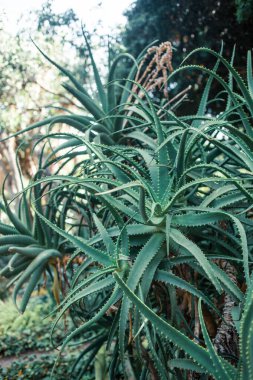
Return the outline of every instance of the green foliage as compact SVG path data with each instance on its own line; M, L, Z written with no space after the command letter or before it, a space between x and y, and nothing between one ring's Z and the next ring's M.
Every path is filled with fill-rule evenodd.
M25 314L20 315L17 310L11 299L1 302L0 317L0 332L1 336L0 341L0 358L1 364L0 377L4 379L32 379L36 376L40 379L49 379L57 354L54 352L50 343L50 320L46 318L53 305L47 296L39 294L32 298L29 306ZM63 356L58 364L55 372L54 379L61 379L64 377L70 378L71 374L71 368L76 360L78 353L74 345L67 355ZM62 331L58 331L56 340L60 342L63 337ZM65 320L65 326L72 324L69 318Z
M11 298L1 302L1 310L0 315L1 319L0 328L1 337L0 342L0 358L23 354L34 351L50 351L53 349L50 345L50 319L46 319L48 313L52 310L53 304L49 300L47 296L36 295L36 297L32 297L28 308L25 314L20 315ZM63 334L59 331L57 334L57 339L59 342L62 338ZM69 319L66 323L70 323Z
M127 20L126 26L122 33L122 41L128 52L135 57L148 44L155 40L159 42L170 41L174 47L173 66L177 67L189 52L199 46L205 46L217 51L224 42L224 56L228 61L232 55L235 45L237 52L235 62L240 72L243 72L246 62L247 50L252 49L252 39L253 31L252 16L253 4L251 0L228 0L216 1L203 0L200 8L198 0L138 0L133 2L131 6L125 13ZM168 91L173 96L182 90L190 83L193 87L189 95L189 101L180 105L182 114L196 112L206 78L201 72L195 72L187 76L187 84L184 75L177 76L177 81L171 81ZM213 66L214 60L207 54L203 52L201 62L209 68ZM214 108L219 113L224 106L218 102L212 103L208 104L210 111ZM221 90L216 82L212 89L212 98ZM221 70L223 78L227 73L222 65ZM198 63L197 57L193 57L194 63Z
M37 323L46 326L47 322L42 320L44 315L44 317L48 314L43 310L50 309L50 305L46 303L43 305L42 303L38 304L32 302L32 310L30 307L24 315L20 315L17 310L11 299L7 299L5 302L1 301L1 312L0 310L1 323L0 328L1 336L7 333L7 332L12 333L26 329L24 328L33 329Z
M130 53L135 55L149 43L154 40L165 41L170 40L178 50L178 60L179 62L183 55L197 46L204 45L214 49L219 49L220 41L224 41L226 48L225 54L227 58L232 52L235 43L243 56L245 56L246 49L252 48L251 42L252 26L250 22L250 18L252 14L252 0L234 0L212 1L204 0L199 8L199 2L195 0L183 0L173 1L169 0L165 1L161 0L136 0L126 12L128 22L122 36L125 45ZM237 20L241 22L242 20L247 21L246 25L240 25ZM207 55L203 60L208 63ZM236 58L242 63L241 57ZM237 43L243 40L243 44ZM135 38L136 34L141 37Z
M253 15L253 1L251 0L236 0L237 10L236 14L237 16L238 21L241 23L247 21L251 19Z
M29 211L29 203L24 193L20 202L17 215L12 211L5 197L3 185L3 197L4 205L3 210L13 225L13 229L9 235L8 226L3 224L2 229L3 236L0 238L1 248L1 255L13 255L7 264L2 268L1 275L7 278L11 279L8 286L15 284L13 291L13 300L17 306L17 296L23 285L28 279L28 283L23 293L19 308L21 314L25 311L27 304L32 293L39 281L44 270L46 270L50 273L52 269L55 271L54 286L54 291L57 302L59 299L58 274L56 268L57 258L61 258L61 253L57 248L61 247L61 242L55 234L50 234L46 224L31 215ZM47 205L46 209L42 210L42 203L41 198L35 200L36 206L39 210L46 212L48 216L53 210L52 205ZM40 197L41 192L40 185L33 187L34 194L31 193L30 196ZM52 214L53 221L56 215Z
M201 372L206 380L210 375L215 379L246 379L252 375L252 226L252 153L253 143L252 120L253 112L251 55L248 55L247 85L233 66L220 54L206 48L201 48L189 54L186 61L201 52L218 60L213 71L201 65L182 66L173 72L167 80L174 81L178 74L197 70L209 77L196 115L178 116L170 106L162 108L156 105L145 88L133 80L136 67L135 60L127 81L112 81L115 68L122 55L111 66L108 85L104 89L87 40L98 96L97 102L71 73L48 58L71 82L63 85L82 105L87 113L56 116L28 127L25 132L49 124L48 132L35 142L35 146L42 146L37 175L20 194L19 211L14 213L3 194L3 208L13 227L2 224L2 254L12 255L2 273L12 278L14 301L25 283L24 292L19 309L25 311L31 293L39 282L43 272L52 279L58 305L52 313L54 321L50 335L54 346L59 346L55 338L65 314L70 313L74 327L68 327L60 346L60 354L74 339L86 346L72 367L72 375L81 380L95 361L96 373L106 373L112 380L119 377L132 378L186 379L190 371ZM209 328L204 312L208 311L216 325L226 320L227 299L237 308L240 345L237 354L217 353L217 348L209 336ZM221 113L209 115L207 105L221 97L225 106ZM70 125L75 131L59 132L54 126L59 123ZM217 81L223 91L211 98L211 88ZM47 154L45 148L58 138L60 145ZM226 269L224 262L230 264L238 274L235 280ZM183 299L188 296L194 308L183 309ZM219 62L228 75L221 77L217 67ZM48 176L44 172L56 164L58 168ZM117 100L113 89L117 85L122 91ZM195 333L198 319L203 333ZM15 239L15 246L10 245L10 239ZM235 331L235 326L232 321L230 328Z
M132 104L128 102L131 94L138 104L138 98L135 92L130 91L134 84L133 80L138 68L138 64L143 57L144 53L143 51L136 60L131 55L124 53L117 56L114 61L110 63L110 69L108 73L108 81L105 87L103 84L101 78L94 60L91 48L88 40L88 36L83 32L86 44L89 54L93 71L96 88L95 96L90 94L69 70L55 62L37 47L44 57L58 69L70 81L71 85L68 82L63 84L64 89L78 102L81 104L80 109L84 114L75 114L65 109L66 113L49 118L29 126L26 131L47 125L51 128L56 124L65 124L72 127L77 131L82 132L88 141L92 140L112 145L115 143L120 143L129 138L137 138L141 140L146 137L141 133L137 136L132 134L138 124L138 112L136 112L136 117L132 116ZM124 86L120 81L116 81L117 69L118 65L126 60L130 60L133 64ZM69 146L73 146L81 145L80 141L73 137L69 143L71 145L66 145L66 141L62 146L57 146L57 152ZM20 135L24 131L19 131L14 136ZM46 166L52 165L53 161L49 161ZM128 128L126 128L126 120L129 120ZM140 131L142 126L140 123Z
M51 371L55 361L55 355L50 354L44 354L37 357L34 355L28 355L25 360L19 360L13 361L10 367L4 368L0 368L0 375L2 379L23 380L33 380L35 377L42 380L49 380ZM57 365L57 370L54 376L54 380L60 380L64 378L70 378L71 374L70 370L72 365L75 360L75 356L73 354L66 357L64 357L59 365ZM86 379L92 379L92 374L86 377Z

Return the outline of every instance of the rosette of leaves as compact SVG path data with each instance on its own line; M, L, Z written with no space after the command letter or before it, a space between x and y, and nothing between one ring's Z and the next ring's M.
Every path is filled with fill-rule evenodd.
M137 143L128 146L118 145L112 146L90 141L83 136L65 135L67 140L73 137L84 147L89 158L83 161L79 171L74 170L68 175L55 175L37 180L29 189L41 184L50 184L53 199L58 199L57 212L66 204L65 216L72 215L72 204L78 205L79 214L72 223L75 228L73 233L49 218L35 205L35 213L38 219L76 250L69 262L68 268L73 268L69 293L57 309L52 335L62 317L69 309L76 327L66 335L61 350L75 337L89 344L72 368L80 380L95 357L103 352L105 345L110 355L106 363L111 379L123 374L127 377L144 378L155 376L162 379L186 379L190 370L200 372L205 377L234 379L239 375L244 380L252 371L250 359L251 351L250 325L252 320L251 302L241 289L246 286L250 295L252 260L252 224L250 211L252 206L252 125L250 116L252 97L250 72L251 68L250 57L248 63L248 86L243 83L231 64L216 53L218 61L213 70L202 68L209 76L197 115L178 117L173 112L155 108L148 94L135 105L134 113L138 113L138 123L147 123L146 136L141 146ZM193 297L203 300L216 320L222 316L222 310L214 304L224 292L230 296L242 316L240 338L241 346L246 343L232 364L225 356L217 355L206 329L201 307L199 302L198 314L202 330L202 336L194 336L194 316L184 315L180 308L180 297L177 292L178 287ZM224 87L223 97L228 101L225 111L216 117L205 114L213 79L218 80ZM219 268L219 259L231 262L238 272L237 283L233 282L225 270ZM230 73L228 83L217 75L219 61L225 65ZM78 267L73 261L78 255L84 260ZM240 92L235 92L232 85L236 81ZM193 280L196 273L199 279L197 283ZM185 276L181 266L190 276ZM58 135L46 135L50 139ZM85 220L81 215L89 215ZM83 234L83 229L90 233Z
M81 336L92 342L85 352L90 352L90 359L84 364L85 369L106 341L109 348L114 343L113 360L109 368L112 378L120 371L130 363L130 367L137 373L142 373L141 362L130 358L134 351L140 359L144 354L143 340L148 342L148 356L161 378L167 378L168 373L179 378L182 374L174 361L174 369L168 367L168 359L174 360L177 355L181 356L183 349L192 360L182 361L184 368L206 371L218 378L215 367L216 362L212 362L210 352L187 338L191 327L185 328L185 336L177 329L185 319L180 314L175 288L181 288L204 301L215 313L219 312L212 301L223 291L227 292L237 304L244 301L242 291L217 264L218 259L231 260L243 275L239 280L250 285L249 248L247 240L252 231L252 223L244 212L252 204L252 187L250 174L245 175L245 171L250 172L250 162L242 158L249 152L252 140L234 127L231 121L212 119L205 120L198 126L193 126L200 116L195 119L180 118L168 111L161 124L157 111L146 93L147 102L138 106L152 127L148 134L153 140L153 149L121 146L111 147L89 142L81 137L77 137L88 150L93 164L86 164L83 174L78 177L66 176L53 176L42 181L63 180L63 186L73 188L78 203L83 198L84 190L89 194L83 207L87 209L87 201L96 205L92 211L97 233L89 239L73 236L48 221L37 211L38 216L58 233L73 243L75 247L88 257L76 272L68 295L59 308L53 328L68 309L75 315L77 327L65 339L62 349L76 336ZM201 290L174 273L178 264L183 264L200 275L205 286ZM157 282L166 284L170 309L167 315L163 307L160 313L168 322L156 315L158 302L155 290ZM231 364L220 357L221 362L229 376L235 372ZM226 134L229 143L223 144L218 138L212 137L219 132ZM159 337L162 331L162 337L168 337L168 347L164 348ZM211 162L205 158L215 153L215 159ZM226 223L226 229L222 228L222 223Z
M34 186L29 194L23 193L17 206L17 212L11 208L11 204L7 201L4 190L4 185L2 192L3 202L1 205L1 211L6 214L4 220L8 219L8 224L4 223L0 223L0 251L1 255L5 260L5 264L0 273L9 280L8 287L15 286L12 293L14 302L22 314L25 310L32 293L41 282L43 273L49 272L48 280L49 284L53 286L53 291L56 301L60 303L60 286L58 268L58 262L62 259L63 255L68 249L58 234L50 230L47 224L40 220L33 211L33 199L35 198L34 204L37 209L50 220L59 223L62 227L65 223L63 215L62 220L57 220L57 200L43 197L43 193L47 188L39 184ZM42 172L39 171L34 179L42 178ZM22 295L19 305L17 306L17 298L20 293Z

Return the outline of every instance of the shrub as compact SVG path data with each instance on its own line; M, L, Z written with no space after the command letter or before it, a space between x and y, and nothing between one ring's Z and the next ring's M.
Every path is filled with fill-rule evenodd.
M181 71L200 70L209 77L196 115L178 116L169 106L157 107L144 87L130 77L123 86L123 92L131 95L131 102L120 102L116 114L104 105L104 91L93 61L94 72L103 109L99 108L78 82L63 68L75 87L64 86L92 113L92 118L77 115L47 120L27 128L27 130L50 123L50 131L35 144L45 144L56 139L64 139L64 143L48 156L41 150L40 166L33 182L22 192L19 215L12 213L3 192L4 209L14 227L1 225L3 253L15 253L2 273L14 279L14 301L24 283L28 280L19 309L24 312L31 293L45 270L53 280L54 292L59 305L55 310L55 320L52 327L52 342L60 320L69 311L76 328L69 330L61 346L62 352L74 337L87 345L73 366L73 376L82 379L94 359L103 358L103 370L112 379L123 377L173 379L186 379L191 372L202 373L202 378L247 379L252 377L252 255L252 141L253 89L251 54L248 55L247 86L233 67L219 53L203 48L190 53L187 59L198 52L214 55L218 60L213 70L200 66L183 66L171 73L168 80L172 80ZM77 128L80 133L51 132L51 128L55 122L67 123ZM222 100L225 104L223 112L214 116L206 111L208 105ZM215 79L223 89L213 99L209 99L210 89ZM218 66L223 65L228 71L228 80L219 77ZM46 168L52 167L57 161L58 171L48 177L44 175ZM116 126L119 122L122 139L112 139ZM89 132L95 128L101 139L90 138ZM34 229L32 235L29 219L32 214ZM132 135L124 135L129 128L134 131Z

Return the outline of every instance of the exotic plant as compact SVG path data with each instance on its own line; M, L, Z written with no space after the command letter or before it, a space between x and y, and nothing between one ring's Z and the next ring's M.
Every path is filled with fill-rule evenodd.
M15 136L43 126L48 124L50 131L55 124L62 124L70 126L80 133L84 134L86 139L111 145L115 143L126 143L128 139L134 139L140 141L146 136L143 132L145 125L139 124L138 114L136 115L134 111L133 105L139 102L144 95L140 89L134 82L141 84L145 89L151 93L157 89L161 90L162 85L165 98L168 98L168 89L165 85L167 80L168 74L173 71L171 62L172 58L172 48L170 42L163 43L159 46L148 47L143 50L136 59L128 53L121 53L111 62L109 62L109 68L106 85L103 85L102 80L95 62L92 51L87 37L83 30L83 35L86 43L93 71L94 81L93 95L81 84L67 68L61 66L50 58L34 43L37 48L46 59L60 71L58 72L69 80L62 85L69 95L73 97L74 101L80 103L80 106L76 104L77 108L80 113L76 114L67 109L61 108L65 112L31 125L27 128L14 134ZM129 60L132 64L126 78L122 78L119 71L122 70ZM69 146L74 147L77 143L73 138L68 145L58 146L57 152ZM175 99L171 99L168 104L172 103ZM181 97L179 93L175 100Z
M253 196L252 189L252 137L253 89L251 55L248 56L248 80L246 85L232 65L218 53L204 49L198 49L218 57L213 70L200 66L183 66L171 73L168 80L175 77L180 70L203 70L209 77L196 115L177 116L172 109L155 105L146 89L138 82L130 78L122 88L128 95L127 114L102 114L96 119L96 123L131 123L136 135L107 144L107 139L90 139L88 134L77 134L50 131L40 138L35 144L45 144L59 138L66 141L48 156L42 148L39 172L35 179L22 193L24 211L29 209L25 194L29 194L33 217L39 227L48 231L50 239L43 242L38 231L32 238L36 241L25 244L38 248L54 249L60 260L64 255L70 257L63 269L67 294L54 311L55 318L52 328L52 344L54 335L66 311L71 315L75 328L67 332L61 346L62 352L74 337L87 344L73 367L73 377L82 379L95 358L96 370L113 379L120 377L142 379L187 379L201 373L202 378L248 379L252 377L252 227L251 212ZM52 264L50 256L42 261L36 251L35 257L18 280L19 288L29 275L31 268L42 271ZM207 112L207 105L222 101L226 104L222 113L214 115ZM17 231L27 236L27 230L22 232L4 197L4 209ZM210 100L210 90L214 79L222 86L222 91ZM219 64L228 69L228 81L218 75ZM57 162L59 166L56 172L48 177L44 173ZM34 289L38 272L28 284L28 289ZM88 129L80 118L78 122L88 131L94 124L94 119ZM15 252L8 246L7 252ZM25 291L27 301L30 292ZM98 371L98 359L102 363Z
M60 293L58 263L66 249L60 236L49 230L48 226L40 220L37 216L32 214L31 209L31 199L25 194L23 194L18 205L17 214L13 211L6 198L3 184L2 195L4 204L0 204L1 208L1 212L6 214L5 219L7 217L12 225L1 223L0 228L1 235L0 240L1 247L0 248L1 256L11 257L1 270L0 275L10 279L8 287L15 285L12 293L14 302L17 306L17 297L23 285L26 284L18 310L22 313L25 311L28 302L32 293L36 287L41 281L41 277L44 272L48 272L53 280L53 291L56 301L60 303ZM32 191L29 196L35 198L36 208L42 212L48 219L55 222L57 217L56 213L58 199L47 199L41 197L47 188L42 188L39 184L32 188ZM66 222L63 215L59 224L62 225ZM35 179L41 177L41 173L39 170Z

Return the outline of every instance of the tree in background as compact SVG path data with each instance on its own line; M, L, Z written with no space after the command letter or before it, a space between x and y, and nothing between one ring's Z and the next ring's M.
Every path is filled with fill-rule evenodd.
M236 11L238 22L243 23L251 20L252 23L253 11L253 0L236 0L237 11Z
M55 114L64 108L70 111L80 106L73 101L71 95L67 96L60 86L61 79L58 70L46 60L32 42L31 37L39 47L53 60L72 72L76 79L94 92L94 88L89 55L82 31L81 22L73 10L69 9L61 13L53 12L53 0L46 0L38 10L22 15L19 23L20 27L16 33L9 33L5 24L5 17L0 18L0 37L1 41L0 52L0 138L24 128L42 118ZM31 164L27 160L30 156L31 142L33 135L12 139L13 147L8 143L4 152L0 153L0 187L6 174L10 173L7 183L10 195L21 189L21 185L18 179L18 174L15 170L15 158L14 151L21 142L23 147L18 151L20 161L23 165L23 172L27 174L28 178L32 176ZM94 30L86 34L87 39L92 43L95 52L98 47L104 49L103 60L103 70L108 63L106 58L108 49L114 57L114 51L117 47L115 42L118 36L101 36Z
M54 14L50 6L51 2L47 2L37 11L29 14L29 19L26 23L20 22L20 26L25 25L15 33L8 33L4 16L2 16L0 32L1 45L0 50L0 138L22 129L44 117L48 117L52 112L57 114L57 108L76 109L72 99L64 94L64 90L60 88L60 80L58 70L47 61L31 41L30 35L38 46L62 65L66 65L66 54L68 58L68 68L73 71L80 81L84 82L87 76L85 69L85 61L81 55L81 40L79 45L74 45L75 34L80 27L79 19L71 9L61 14ZM0 153L0 188L7 173L9 174L6 185L9 195L22 189L16 164L15 150L21 144L18 154L23 173L29 178L34 174L34 164L30 158L32 134L25 136L15 138L7 143L2 143L2 149ZM25 20L28 15L22 15ZM32 24L33 29L29 28Z
M236 6L234 2L230 0L215 0L217 1L204 0L200 3L196 0L137 0L126 13L128 22L123 37L123 41L128 50L135 55L149 43L156 39L161 42L170 40L177 49L177 55L181 59L183 55L195 47L204 46L218 50L223 39L225 47L224 54L229 57L235 43L237 46L237 57L245 58L246 50L252 48L253 23L246 19L246 11L249 16L249 9L252 13L253 5L252 0L236 0L238 20L246 20L243 25L239 24L236 18Z
M135 56L146 46L156 39L160 42L171 41L175 49L172 62L175 69L187 54L195 48L205 46L220 51L222 41L224 42L223 55L230 61L234 47L236 44L236 60L235 64L241 74L245 74L247 50L252 48L253 23L245 16L247 4L247 15L253 8L253 0L236 0L236 2L229 0L202 0L201 5L198 0L136 0L126 13L127 19L127 24L122 36L122 41L129 52ZM185 78L189 81L186 83L192 86L189 94L188 101L180 106L188 112L193 107L193 103L197 104L200 91L206 80L206 76L199 72L192 72L183 76L179 75L175 84L175 89L169 89L170 95L172 96L185 88ZM192 64L203 64L210 68L214 66L214 60L208 55L203 54L203 56L195 55L190 59ZM217 102L211 106L220 109L222 105ZM218 94L217 81L214 85L214 92ZM221 75L227 75L223 68ZM160 99L164 96L160 93Z

